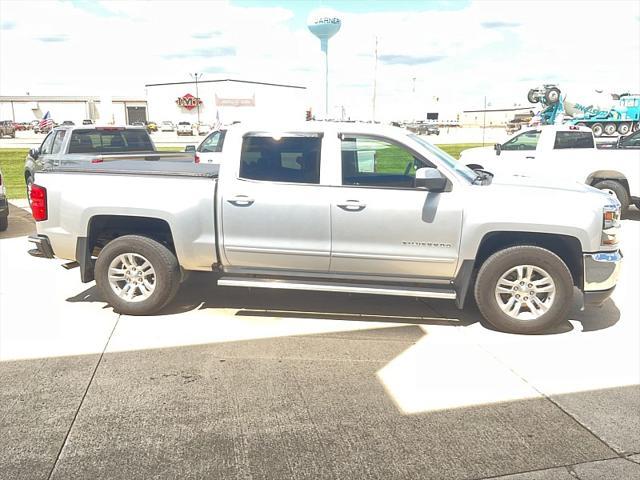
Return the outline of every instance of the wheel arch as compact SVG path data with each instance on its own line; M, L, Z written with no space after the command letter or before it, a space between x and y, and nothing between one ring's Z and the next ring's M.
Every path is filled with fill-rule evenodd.
M581 243L578 238L567 235L528 232L498 231L488 233L483 237L479 245L474 264L474 270L478 270L482 265L492 254L509 247L521 245L529 245L544 248L554 253L563 260L569 269L575 286L582 289L584 281L584 273Z
M86 237L78 237L76 245L76 260L80 266L81 278L82 282L86 283L94 280L94 272L95 258L103 247L113 239L127 235L140 235L156 241L164 245L177 257L173 235L169 223L163 219L151 217L119 215L94 215L89 219Z
M592 172L587 178L585 182L588 185L592 186L601 181L607 180L611 180L615 181L619 183L624 187L628 194L630 194L630 189L628 181L625 175L619 171L613 170L597 170L599 171Z

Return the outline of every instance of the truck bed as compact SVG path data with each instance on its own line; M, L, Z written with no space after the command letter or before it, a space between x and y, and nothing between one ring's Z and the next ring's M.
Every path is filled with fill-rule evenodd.
M53 173L76 173L122 175L148 175L198 177L217 178L219 171L219 164L199 164L183 162L156 160L114 159L111 161L93 163L84 161L80 162L65 162L61 165L48 167L42 172Z

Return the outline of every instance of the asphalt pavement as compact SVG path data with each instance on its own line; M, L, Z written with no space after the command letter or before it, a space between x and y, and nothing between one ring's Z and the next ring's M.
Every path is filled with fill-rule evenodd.
M175 299L161 314L149 318L118 315L101 301L93 284L81 284L77 270L61 269L62 261L28 257L25 235L34 229L26 210L13 207L8 231L0 234L0 479L12 479L397 479L622 480L640 478L640 252L640 213L635 209L623 223L624 271L614 295L602 308L572 311L570 321L545 334L528 336L502 334L481 326L479 312L472 306L460 312L448 301L324 293L218 288L208 274L192 274Z

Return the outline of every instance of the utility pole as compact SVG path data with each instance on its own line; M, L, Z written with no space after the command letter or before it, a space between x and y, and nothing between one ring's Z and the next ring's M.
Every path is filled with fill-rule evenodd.
M417 109L415 94L416 90L415 89L416 79L415 75L413 78L412 76L412 97L413 109L412 107L413 113L413 122L417 120L416 108Z
M378 38L376 35L375 40L375 53L374 76L373 88L372 109L372 121L375 122L376 114L376 107L377 85L377 76L378 54Z
M485 134L486 122L486 118L487 100L485 95L484 100L483 118L483 122L482 141L482 146L486 145L485 144Z
M194 73L189 75L195 80L196 96L197 119L198 127L200 126L200 101L198 87L198 82L200 78L201 78L203 74L201 73Z

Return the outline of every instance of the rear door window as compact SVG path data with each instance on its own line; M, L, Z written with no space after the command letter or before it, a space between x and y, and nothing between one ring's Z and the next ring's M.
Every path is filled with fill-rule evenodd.
M104 130L88 129L86 130L74 130L70 140L69 153L100 153L104 154L113 153L151 151L155 150L147 132L142 129L136 129L122 130L118 129L110 130Z
M274 137L266 136L248 136L244 138L242 149L240 167L240 177L246 179L277 182L314 184L320 184L320 164L321 136L315 134L311 136Z
M593 134L591 132L569 131L557 132L554 145L554 149L565 149L594 148Z

